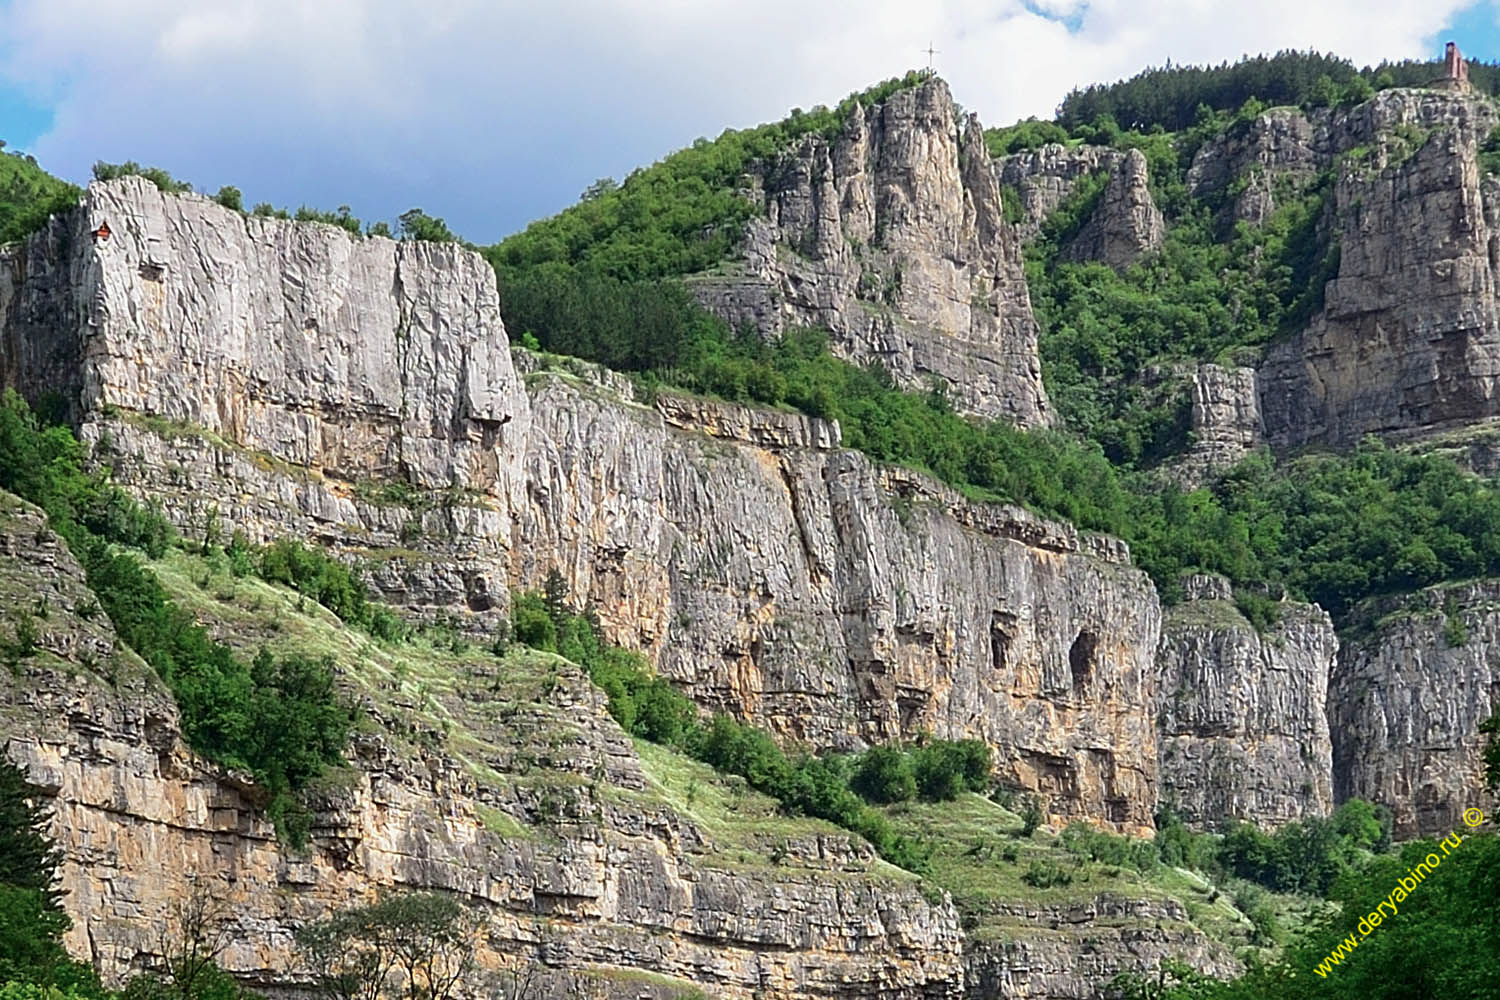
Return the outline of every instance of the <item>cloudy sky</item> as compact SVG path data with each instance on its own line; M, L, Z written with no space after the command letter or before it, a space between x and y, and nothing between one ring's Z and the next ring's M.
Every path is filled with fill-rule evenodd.
M205 190L235 183L248 200L330 208L347 203L364 219L390 218L415 205L442 217L467 238L486 244L566 205L593 179L623 174L701 136L781 117L791 107L835 102L849 92L924 64L929 40L939 51L934 61L958 100L992 126L1030 115L1046 117L1073 86L1128 76L1149 64L1216 62L1253 52L1315 48L1368 64L1384 58L1435 57L1450 36L1472 57L1500 59L1497 4L1450 0L1007 0L453 0L0 0L0 138L64 177L83 182L94 160L133 160L163 166Z

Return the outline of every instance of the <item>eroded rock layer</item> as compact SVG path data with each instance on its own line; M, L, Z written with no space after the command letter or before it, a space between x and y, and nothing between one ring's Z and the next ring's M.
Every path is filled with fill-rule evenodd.
M0 493L0 593L47 596L50 604L42 650L0 685L0 722L9 740L5 751L55 802L54 832L65 857L62 886L74 925L66 943L114 982L156 964L177 930L174 907L201 890L225 906L229 944L219 962L250 984L283 989L307 978L291 939L297 926L390 889L450 891L484 916L478 968L493 974L537 964L545 973L532 994L604 997L677 996L698 987L723 997L957 998L963 986L958 918L946 900L925 901L914 880L874 861L870 851L840 833L782 841L775 863L753 844L735 850L663 801L587 679L565 665L537 702L516 700L525 677L475 671L455 678L441 710L465 732L462 755L441 740L402 739L422 707L385 694L395 678L362 697L372 716L349 750L350 767L319 795L307 849L292 849L275 836L252 784L197 757L183 744L176 707L143 664L121 649L106 620L79 613L92 599L78 566L33 507Z
M1003 775L1043 793L1051 813L1145 829L1154 810L1153 662L1161 615L1153 588L1117 541L1087 537L1014 508L973 504L922 477L879 468L838 444L836 425L662 395L648 407L633 400L628 382L601 372L515 374L498 311L493 275L475 253L351 236L334 227L245 218L198 196L166 197L138 178L91 186L81 208L10 254L1 288L17 383L33 396L59 391L79 416L85 438L125 484L162 505L189 535L307 536L371 561L371 577L388 596L416 608L483 611L506 605L508 584L535 585L555 566L598 611L611 639L645 651L698 699L825 748L923 734L982 736L995 746ZM115 232L106 242L87 235L103 221Z
M1336 277L1326 285L1322 310L1304 332L1270 346L1258 372L1266 439L1279 448L1313 443L1344 447L1371 433L1400 438L1425 435L1500 413L1500 324L1497 320L1495 235L1500 224L1500 187L1480 169L1477 150L1496 123L1496 108L1487 99L1432 91L1392 90L1338 116L1319 115L1312 140L1334 172L1331 233L1341 249ZM1285 154L1288 172L1304 171L1303 138L1268 146Z
M1231 818L1271 825L1330 812L1333 800L1329 722L1325 713L1328 679L1338 645L1329 616L1316 606L1286 601L1277 604L1278 620L1262 634L1236 609L1227 579L1199 575L1186 580L1187 600L1167 610L1159 658L1160 795L1186 822L1212 829Z
M1036 323L1031 310L1017 233L1004 219L999 189L977 118L960 122L946 83L935 77L870 109L855 108L836 139L813 136L751 178L766 215L751 221L737 267L727 275L702 276L693 283L700 300L738 326L748 322L770 337L796 325L829 329L835 351L857 362L880 362L901 384L923 391L935 379L962 410L1032 427L1054 419L1041 382Z
M1329 714L1332 732L1335 791L1338 798L1360 797L1386 805L1392 811L1396 836L1443 835L1460 825L1463 810L1476 805L1491 815L1495 800L1482 792L1482 739L1477 727L1500 707L1500 678L1495 651L1500 639L1500 582L1487 580L1429 588L1409 596L1374 601L1362 608L1357 630L1340 652L1330 685Z

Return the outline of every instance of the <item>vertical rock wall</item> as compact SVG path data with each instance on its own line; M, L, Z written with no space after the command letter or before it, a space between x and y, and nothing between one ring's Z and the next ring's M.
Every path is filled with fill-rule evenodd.
M14 380L32 396L59 390L81 419L85 438L127 486L162 505L190 536L241 528L256 537L308 536L365 561L387 596L418 608L481 612L505 604L508 585L535 585L555 566L599 612L612 639L642 649L707 707L727 709L822 748L932 733L989 739L1007 776L1046 795L1052 813L1145 829L1154 807L1153 661L1160 621L1154 590L1117 541L1086 537L1013 508L975 505L921 477L879 468L839 447L836 425L664 395L647 407L633 400L628 382L608 375L532 373L525 389L509 357L492 274L478 256L458 249L353 237L334 227L245 218L199 196L166 196L137 178L90 186L81 209L23 247L7 267L6 340L22 345ZM910 96L905 115L936 114L937 85ZM963 213L942 224L913 209L912 226L961 225ZM86 232L106 220L116 235L97 243Z
M699 299L737 326L749 322L771 337L795 325L828 328L836 352L856 362L880 362L901 384L924 392L935 379L962 410L1031 427L1053 421L1041 380L1036 327L1025 282L1018 236L1004 220L999 191L978 121L959 122L947 84L935 77L870 109L855 108L837 138L810 137L753 178L766 218L751 220L737 271L693 280Z
M1158 662L1160 677L1158 708L1161 796L1186 822L1213 829L1229 818L1274 825L1306 816L1327 815L1333 804L1331 740L1325 709L1329 674L1338 645L1329 616L1315 605L1284 601L1278 605L1279 621L1262 635L1235 608L1227 580L1210 575L1187 578L1187 600L1166 611Z
M1500 629L1500 582L1486 580L1431 588L1404 597L1372 601L1361 609L1351 637L1340 652L1330 685L1329 702L1336 798L1362 797L1391 808L1397 836L1443 835L1460 825L1463 809L1475 805L1493 814L1494 799L1482 793L1482 739L1476 728L1500 707L1500 669L1496 668Z
M1304 332L1270 347L1258 371L1267 440L1279 448L1314 443L1339 447L1356 443L1365 433L1410 438L1500 414L1500 327L1497 323L1495 250L1500 191L1480 170L1476 149L1496 123L1496 110L1487 99L1429 91L1388 91L1329 121L1327 142L1335 173L1333 236L1340 245L1338 274L1326 287L1323 308Z

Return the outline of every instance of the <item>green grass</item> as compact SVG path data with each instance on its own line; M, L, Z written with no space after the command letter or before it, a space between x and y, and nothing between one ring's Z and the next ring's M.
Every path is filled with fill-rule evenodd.
M920 835L934 845L929 881L950 893L964 923L966 934L974 940L991 940L1039 932L1033 916L1023 914L1025 908L1087 904L1104 894L1130 899L1176 900L1184 905L1192 925L1209 937L1237 950L1252 944L1252 927L1234 904L1232 891L1197 872L1160 865L1148 872L1091 861L1069 852L1058 837L1041 830L1023 839L1020 815L972 792L947 803L912 802L884 809L901 834ZM1266 893L1284 924L1302 925L1316 901L1290 895ZM1072 880L1068 885L1035 886L1024 878L1033 865L1057 867ZM1089 927L1135 926L1139 921L1128 916L1116 919L1096 918Z
M827 821L785 814L776 800L750 788L745 780L735 775L726 775L671 750L642 739L634 739L634 745L649 783L651 794L703 829L711 838L723 861L737 859L741 854L754 855L777 851L778 842L821 835L857 839L854 835Z

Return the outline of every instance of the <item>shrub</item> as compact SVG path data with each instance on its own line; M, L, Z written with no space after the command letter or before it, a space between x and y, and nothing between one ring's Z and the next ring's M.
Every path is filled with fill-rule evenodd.
M1022 821L1020 832L1023 837L1029 838L1034 834L1044 820L1045 815L1036 796L1029 794L1025 796L1020 816Z
M1076 855L1096 862L1121 868L1129 867L1144 873L1150 872L1159 862L1158 850L1154 842L1146 840L1113 835L1081 823L1071 823L1063 832L1061 839L1064 849Z
M1021 876L1021 880L1032 887L1041 888L1065 887L1073 883L1073 875L1054 862L1037 860L1031 862Z
M160 167L143 167L134 161L129 161L119 164L112 164L97 160L93 167L92 172L95 180L106 181L126 176L140 176L151 182L160 190L166 193L183 193L192 191L192 184L177 180L169 173Z
M935 741L914 750L912 768L919 794L928 801L949 801L966 791L980 792L988 788L991 768L991 751L986 743L976 740Z
M916 797L917 787L910 755L896 745L874 746L860 756L851 783L853 790L867 800L877 803L891 803L908 801Z
M378 638L395 641L406 638L411 631L392 611L371 599L366 586L356 572L321 550L309 547L294 539L284 538L267 545L259 554L258 571L261 578L269 582L284 584L324 606L345 622L362 628ZM234 548L237 543L231 540L231 568L237 557Z

